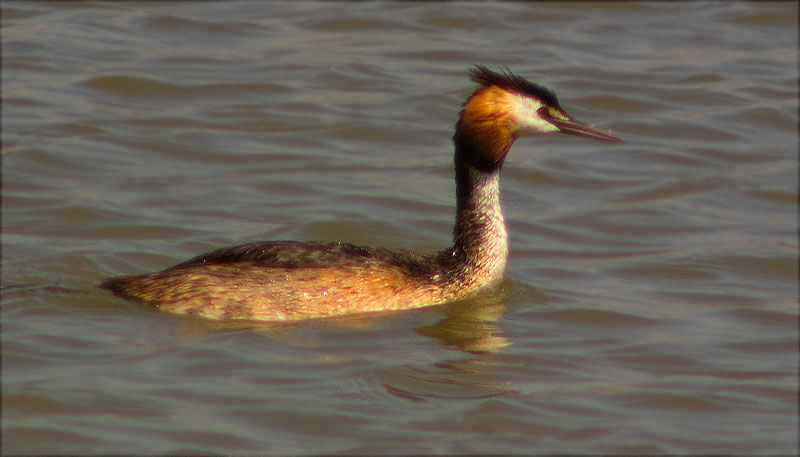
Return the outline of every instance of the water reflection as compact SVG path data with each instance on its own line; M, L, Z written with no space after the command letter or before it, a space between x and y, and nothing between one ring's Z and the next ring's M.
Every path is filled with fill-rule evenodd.
M449 347L472 355L466 358L437 362L422 366L416 365L405 365L378 373L383 386L389 394L408 400L420 402L429 399L482 399L517 394L517 390L509 389L509 379L496 376L498 372L493 355L502 351L513 343L505 335L499 321L508 311L509 303L513 303L518 296L525 296L526 302L543 302L546 298L542 293L532 288L506 281L498 290L481 294L473 298L453 303L442 308L445 317L434 324L416 328L417 333L440 341Z
M507 309L505 298L508 293L504 286L500 291L457 302L443 308L445 317L433 325L426 325L415 330L418 334L437 339L449 346L463 351L473 353L496 352L501 350L511 344L503 334L497 322Z

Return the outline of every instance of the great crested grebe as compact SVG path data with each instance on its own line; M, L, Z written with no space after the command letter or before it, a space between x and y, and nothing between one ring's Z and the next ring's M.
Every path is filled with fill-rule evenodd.
M609 142L622 142L619 138L576 121L561 108L554 93L508 71L495 72L483 66L477 66L469 71L470 80L480 85L465 102L455 129L455 171L457 204L453 246L434 254L422 254L411 251L359 246L343 243L285 241L257 242L213 251L155 273L108 279L100 285L120 296L143 302L166 311L215 319L245 319L275 321L310 319L355 313L408 309L438 304L469 296L481 289L497 284L503 277L507 259L507 236L499 195L499 172L514 141L519 137L563 133Z

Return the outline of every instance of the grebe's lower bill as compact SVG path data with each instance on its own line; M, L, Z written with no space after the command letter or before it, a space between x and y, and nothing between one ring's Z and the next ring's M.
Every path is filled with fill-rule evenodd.
M100 285L120 296L148 304L165 311L214 319L241 319L275 321L303 320L349 314L418 308L464 298L497 284L503 277L507 260L507 235L499 195L499 174L505 158L515 140L520 137L562 133L608 142L622 142L618 137L578 122L563 110L553 92L508 71L495 72L483 66L477 66L469 71L470 80L480 85L465 102L455 129L455 172L457 209L452 247L431 254L337 243L285 241L258 242L213 251L155 273L108 279Z

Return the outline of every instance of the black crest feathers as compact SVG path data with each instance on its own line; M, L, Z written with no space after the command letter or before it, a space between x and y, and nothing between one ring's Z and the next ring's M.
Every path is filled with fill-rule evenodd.
M469 71L470 80L483 86L496 86L509 91L522 95L526 95L537 98L546 104L555 107L560 107L556 95L548 89L542 86L533 83L518 75L511 73L507 68L501 72L495 72L482 65L477 65Z

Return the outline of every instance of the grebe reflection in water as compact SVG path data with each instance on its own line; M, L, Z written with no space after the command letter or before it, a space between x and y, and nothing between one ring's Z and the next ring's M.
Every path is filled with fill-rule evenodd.
M246 319L276 321L309 319L356 313L407 309L439 304L466 297L498 283L503 277L507 259L507 235L499 195L499 174L505 158L515 140L520 137L562 133L609 142L622 142L617 137L576 121L563 110L553 92L508 71L495 72L483 66L477 66L469 71L471 80L480 85L465 102L455 129L456 220L452 247L430 254L374 247L362 247L344 243L284 241L259 242L221 249L194 258L159 272L106 280L100 285L120 296L148 304L165 311L217 319Z

